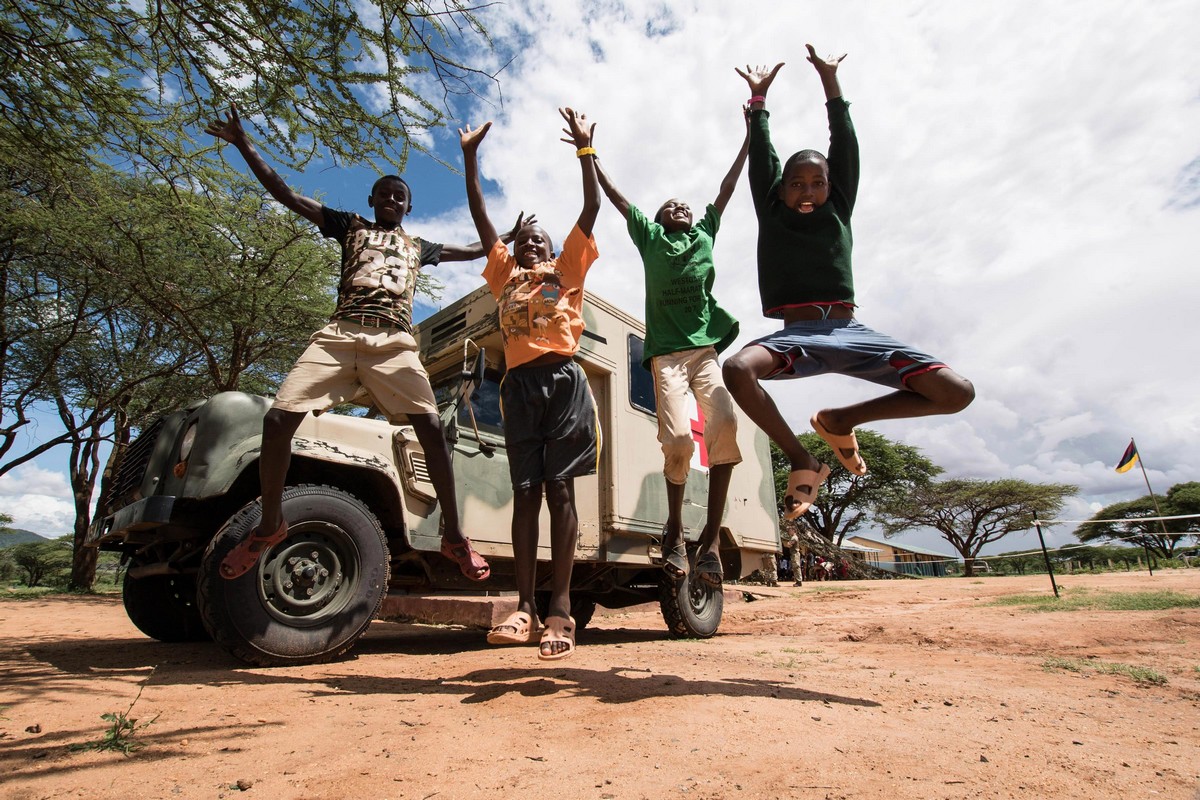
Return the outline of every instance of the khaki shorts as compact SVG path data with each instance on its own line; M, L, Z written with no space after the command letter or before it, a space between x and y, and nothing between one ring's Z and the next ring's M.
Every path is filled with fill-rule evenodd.
M707 450L709 466L740 463L743 459L736 440L737 420L733 398L724 385L716 351L712 346L682 351L652 358L651 369L655 384L659 438L664 454L664 475L669 482L678 485L686 483L694 447L687 391L691 390L704 417L703 439Z
M373 328L342 320L335 320L315 333L278 391L273 407L292 412L322 411L351 400L365 390L388 419L395 421L407 414L437 414L437 406L427 373L420 360L418 343L411 334L392 328Z

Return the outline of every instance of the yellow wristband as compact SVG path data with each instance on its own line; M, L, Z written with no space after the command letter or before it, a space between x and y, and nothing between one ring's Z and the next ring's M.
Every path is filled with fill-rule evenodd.
M596 156L596 148L589 146L577 149L576 155L581 158L589 155Z

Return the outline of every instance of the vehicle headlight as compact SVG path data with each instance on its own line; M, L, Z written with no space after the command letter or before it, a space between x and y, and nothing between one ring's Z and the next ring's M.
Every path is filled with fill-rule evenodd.
M188 459L196 438L197 426L196 422L192 422L185 431L180 443L179 460L184 462Z

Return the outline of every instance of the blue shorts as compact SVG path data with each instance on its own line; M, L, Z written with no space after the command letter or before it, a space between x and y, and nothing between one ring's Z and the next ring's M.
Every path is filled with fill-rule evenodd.
M905 389L907 381L916 375L947 367L944 363L935 358L865 326L854 319L798 320L777 332L753 341L746 346L758 345L779 356L784 363L764 379L802 378L825 374L843 374L863 379L894 389Z
M527 488L550 481L586 476L597 472L600 444L600 433L597 409L584 370L570 358L561 362L543 366L509 368L502 381L500 389L505 441L513 489Z

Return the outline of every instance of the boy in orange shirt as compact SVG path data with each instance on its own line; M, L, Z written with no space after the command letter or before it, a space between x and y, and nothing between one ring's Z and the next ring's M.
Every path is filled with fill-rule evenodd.
M568 108L559 110L568 125L565 141L574 145L582 168L584 206L559 255L555 256L552 241L542 228L528 222L517 230L511 255L487 215L478 171L477 150L492 123L460 131L469 206L483 246L489 250L484 277L498 303L507 370L501 385L501 404L514 500L512 535L518 598L518 610L488 634L491 644L533 643L539 636L534 596L541 501L544 488L551 521L552 593L540 638L539 659L564 659L575 651L575 621L570 615L570 588L578 531L573 478L596 473L600 435L595 402L582 368L573 360L584 328L582 312L584 276L598 255L592 231L601 204L590 131L584 116Z

